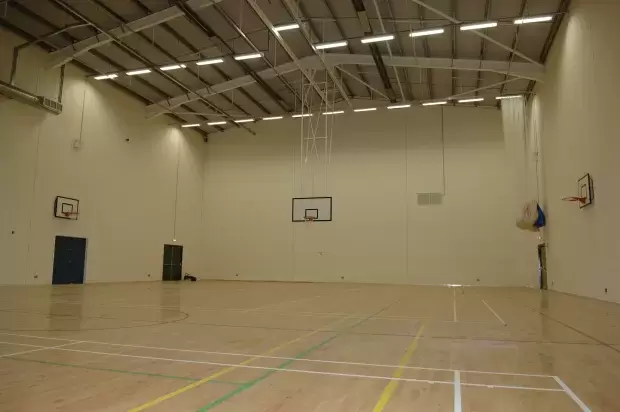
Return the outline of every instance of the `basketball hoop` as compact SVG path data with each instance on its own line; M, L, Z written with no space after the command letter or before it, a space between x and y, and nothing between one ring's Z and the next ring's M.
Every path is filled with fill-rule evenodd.
M561 199L562 201L573 202L578 202L582 205L585 205L586 203L587 197L569 196L570 197L565 197Z
M62 212L62 214L66 217L64 218L71 219L77 219L78 214L80 214L77 212Z
M308 224L312 224L316 219L316 217L310 216L306 216L305 218L304 216L305 223Z

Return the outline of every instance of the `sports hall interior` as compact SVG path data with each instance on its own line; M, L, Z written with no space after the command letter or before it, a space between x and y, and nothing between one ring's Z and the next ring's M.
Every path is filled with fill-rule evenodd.
M620 251L618 97L620 93L620 2L607 0L0 0L0 411L351 412L620 412Z

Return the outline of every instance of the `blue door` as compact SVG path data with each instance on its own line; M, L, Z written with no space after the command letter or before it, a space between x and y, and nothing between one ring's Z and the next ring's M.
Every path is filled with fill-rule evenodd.
M54 261L53 270L53 275L52 284L83 284L84 280L85 257L86 249L86 238L80 238L61 236L56 236L55 243Z

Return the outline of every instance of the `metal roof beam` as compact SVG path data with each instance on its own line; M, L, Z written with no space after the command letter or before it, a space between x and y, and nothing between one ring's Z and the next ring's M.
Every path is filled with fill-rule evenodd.
M436 58L401 56L390 56L382 56L386 66L409 67L440 69L448 69L474 71L487 71L508 74L512 76L539 81L543 81L545 71L544 66L528 63L501 61L466 59ZM374 65L373 55L356 55L330 53L326 59L329 64L336 65L347 64L370 65Z
M303 5L300 3L296 4L291 0L282 0L283 4L295 21L295 22L299 24L300 30L310 48L316 56L318 56L323 64L323 68L327 73L334 85L338 90L341 95L352 109L352 105L349 101L349 97L350 91L348 91L342 80L337 77L333 70L324 63L323 54L318 52L314 47L312 37L313 34L303 22L306 18L303 11ZM314 37L318 39L318 35L314 32ZM325 100L326 108L329 103ZM279 33L275 33L276 37L278 37Z
M50 59L49 68L57 68L70 61L76 57L93 49L104 45L113 42L115 37L119 39L160 24L184 15L185 14L178 6L173 6L168 8L133 21L127 23L103 33L88 38L61 49L51 54ZM189 0L185 5L194 10L199 10L203 8L211 6L223 0Z
M542 81L544 76L544 68L528 63L512 63L505 61L482 61L470 59L429 58L398 56L382 56L387 66L408 68L408 67L476 71L487 71L501 73L520 78ZM184 94L167 99L147 107L147 116L152 117L165 113L167 108L171 110L181 105L206 97L247 86L256 82L253 76L246 75L189 93ZM290 62L255 73L263 79L269 79L298 70L299 64L306 69L321 69L323 64L317 56L307 56L296 62ZM373 55L358 55L330 53L325 55L325 63L331 67L342 65L375 65Z
M300 64L300 62L293 50L284 39L281 34L274 30L274 26L262 9L255 0L246 0L246 1L254 11L259 18L268 29L274 36L276 40L295 64L309 82L312 87L321 99L329 108L327 96L314 80L312 75L307 70L307 68ZM300 28L304 27L300 23ZM296 17L296 21L300 22ZM307 30L303 32L307 34Z
M397 101L396 96L380 53L376 44L371 43L369 46L374 62L383 84L386 93L389 97L391 102L395 103ZM354 8L357 14L360 25L365 35L373 34L365 6L362 0L351 0Z
M512 53L533 64L543 66L542 64L515 49L512 48L482 33L478 30L471 30L470 32ZM443 12L431 6L420 0L409 0L429 10L450 21L455 24L461 24L462 22Z
M111 37L116 45L122 50L131 56L142 62L144 64L150 66L155 67L156 65L133 48L122 42L122 40L110 34L97 25L92 21L69 5L63 0L51 0L53 4L55 4L61 9L75 18L90 24L95 29ZM181 82L166 72L156 68L154 71L163 77L187 92L191 92L191 89ZM217 113L229 118L229 115L207 100L201 97L200 100ZM246 129L250 134L255 134L255 132L243 125L234 123L235 127ZM93 50L92 53L97 52Z
M147 119L165 113L165 108L171 110L181 105L198 100L202 97L206 97L222 93L251 85L256 83L256 77L266 80L275 78L285 74L299 70L298 66L296 62L289 62L284 64L257 72L253 75L245 75L205 88L199 89L194 92L181 95L147 106ZM319 69L321 65L316 56L309 56L299 60L299 64L303 65L306 68L312 68Z
M238 65L245 73L255 77L256 81L261 87L284 111L289 112L292 110L290 104L286 101L272 88L258 77L250 67L244 61L235 61ZM210 27L202 18L192 11L187 10L187 18L197 27L211 37L216 37L220 42L230 53L234 54L233 48L229 46L227 42ZM226 21L239 34L254 51L261 52L241 29L219 5L215 5L214 10L216 10ZM301 100L296 91L287 80L280 76L279 79L292 94L295 98L301 102ZM261 60L269 67L273 67L270 61L262 55Z

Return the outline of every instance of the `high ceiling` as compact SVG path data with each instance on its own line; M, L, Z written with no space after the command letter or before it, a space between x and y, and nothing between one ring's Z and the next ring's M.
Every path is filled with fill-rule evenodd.
M118 74L117 78L102 80L116 83L146 101L148 117L166 113L175 117L179 123L200 123L200 130L206 134L247 125L233 120L300 113L305 100L304 110L325 110L320 101L333 102L335 108L350 109L387 105L399 102L430 102L457 96L462 98L485 97L478 105L496 105L498 95L528 93L544 72L543 64L569 0L170 0L2 0L0 4L0 24L30 40L41 39L39 45L50 52L50 68L73 60L92 71L93 75ZM461 31L463 24L496 20L497 27L473 31ZM552 21L515 25L517 17L552 15ZM385 33L395 34L394 40L363 44L361 38ZM311 45L348 39L347 46L318 51ZM430 28L444 28L444 34L410 38L409 33ZM301 22L299 29L275 32L273 25ZM232 56L261 51L262 57L238 61ZM150 73L131 76L125 74L128 70L150 68ZM195 62L221 57L224 62L199 66ZM177 63L187 67L161 72L161 67ZM221 125L207 125L218 121L227 121Z

